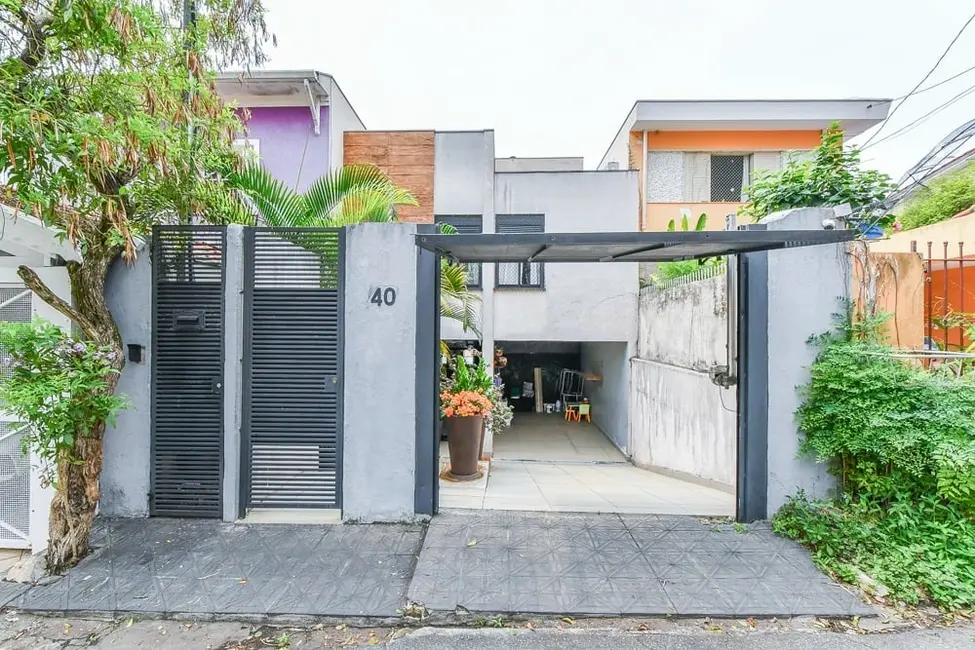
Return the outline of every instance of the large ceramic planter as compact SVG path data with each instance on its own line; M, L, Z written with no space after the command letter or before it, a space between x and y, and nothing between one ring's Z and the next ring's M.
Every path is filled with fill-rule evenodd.
M487 425L487 418L482 418L482 424L479 443L478 450L478 457L480 460L484 460L484 444L486 435Z
M483 417L478 415L473 417L450 417L446 419L448 439L448 447L450 459L450 472L454 480L473 480L479 477L478 464L483 428Z

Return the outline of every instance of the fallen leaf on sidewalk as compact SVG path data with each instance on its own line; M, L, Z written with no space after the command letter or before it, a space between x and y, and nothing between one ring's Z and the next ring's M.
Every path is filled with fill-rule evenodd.
M477 545L478 540L475 538L468 542L467 545L469 547L473 547Z
M644 624L640 624L636 629L636 631L643 632L649 631L650 627L645 623Z
M576 622L570 617L563 617L561 620L566 623L570 625L572 625Z

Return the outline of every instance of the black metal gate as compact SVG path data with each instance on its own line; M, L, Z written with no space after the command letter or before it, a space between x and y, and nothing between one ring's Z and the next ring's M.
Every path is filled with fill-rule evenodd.
M152 362L150 514L154 516L221 517L222 511L224 302L226 229L192 226L162 226L153 228L152 247L153 286L152 305Z
M337 229L286 229L256 228L245 231L244 419L242 436L241 501L244 508L341 508L341 447L344 231Z

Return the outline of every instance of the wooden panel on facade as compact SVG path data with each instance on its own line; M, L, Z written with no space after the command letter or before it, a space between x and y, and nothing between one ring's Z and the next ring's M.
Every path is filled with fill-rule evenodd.
M344 134L344 164L369 163L374 164L384 171L394 183L410 190L418 202L419 206L402 206L397 209L399 219L404 222L434 223L433 197L435 136L433 131L392 132L370 131L366 132L348 132Z

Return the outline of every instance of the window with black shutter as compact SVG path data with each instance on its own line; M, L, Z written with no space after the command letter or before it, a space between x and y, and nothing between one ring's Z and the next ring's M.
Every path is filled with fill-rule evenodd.
M710 202L739 202L743 200L743 188L748 182L748 170L746 157L742 155L712 155L710 157Z
M482 217L479 215L437 215L434 221L438 224L445 224L453 227L457 232L457 234L481 234L483 229ZM468 288L478 288L482 286L481 275L481 263L467 263L466 265L467 284Z
M544 288L544 267L542 263L537 262L525 263L497 263L496 268L496 287L511 287ZM500 234L531 233L545 233L544 215L496 215L496 232Z

